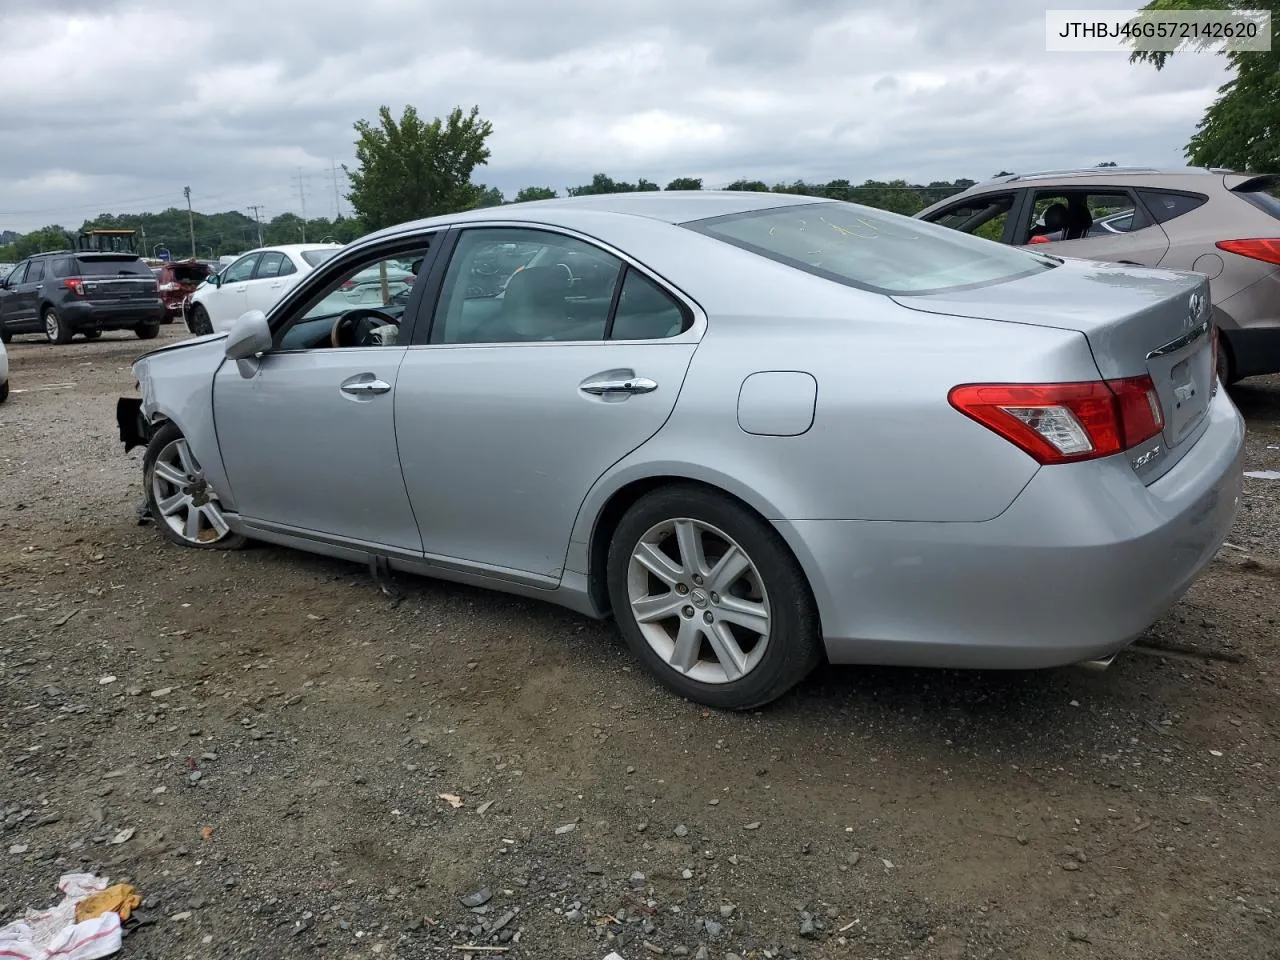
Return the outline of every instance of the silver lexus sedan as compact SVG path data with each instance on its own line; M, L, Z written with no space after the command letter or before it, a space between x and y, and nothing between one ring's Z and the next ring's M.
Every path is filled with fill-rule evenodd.
M613 616L636 657L667 687L705 705L742 710L764 704L790 689L820 661L999 669L1106 663L1174 604L1221 545L1238 507L1244 423L1217 380L1208 282L1198 275L1055 258L849 203L764 193L658 192L532 202L460 213L385 229L343 248L268 311L246 313L230 330L156 350L134 364L141 397L121 398L117 413L126 449L145 443L144 489L158 527L172 542L198 549L236 548L253 539L548 600L593 617ZM347 282L359 273L381 292L351 301Z

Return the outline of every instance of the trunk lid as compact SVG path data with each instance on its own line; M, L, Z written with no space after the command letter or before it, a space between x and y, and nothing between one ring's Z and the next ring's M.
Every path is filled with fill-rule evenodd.
M81 292L86 300L124 302L152 300L159 298L157 279L151 269L135 255L107 255L77 256L77 273L81 281Z
M1009 282L932 295L894 296L895 303L919 311L1078 331L1086 337L1101 376L1107 380L1149 375L1156 390L1164 422L1162 437L1131 452L1131 463L1148 484L1174 465L1202 433L1216 378L1212 341L1209 281L1200 275L1067 259L1057 268ZM1147 458L1153 443L1163 449Z

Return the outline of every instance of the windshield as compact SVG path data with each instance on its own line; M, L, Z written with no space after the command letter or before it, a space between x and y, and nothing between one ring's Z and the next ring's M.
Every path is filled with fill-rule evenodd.
M313 267L317 267L337 254L340 248L336 247L332 249L308 250L302 252L302 256L307 263Z
M836 282L889 295L922 295L1004 282L1053 268L1056 264L1048 258L926 222L844 202L823 202L748 212L686 224L691 229L778 262Z

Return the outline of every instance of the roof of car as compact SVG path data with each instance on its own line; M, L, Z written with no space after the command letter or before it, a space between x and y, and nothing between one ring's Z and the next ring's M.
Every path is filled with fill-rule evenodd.
M246 251L238 256L246 256L253 253L270 252L299 253L316 250L341 248L343 244L331 243L303 243L297 244L269 245L255 248Z
M1171 178L1217 178L1238 172L1229 169L1193 167L1169 168L1132 166L1109 166L1036 171L1006 174L988 179L968 189L986 188L994 185L1032 181L1069 180L1081 178L1096 178L1136 180Z
M832 201L819 197L756 191L709 191L652 191L591 195L522 202L455 213L395 225L364 238L387 237L429 226L490 220L544 221L559 212L580 212L607 213L639 217L675 224L784 206Z

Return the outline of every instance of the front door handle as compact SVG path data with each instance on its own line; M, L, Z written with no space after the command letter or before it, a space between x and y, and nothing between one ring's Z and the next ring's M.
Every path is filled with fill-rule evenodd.
M356 397L370 396L384 394L391 390L391 385L378 379L366 379L352 378L341 385L340 390L345 394Z
M642 394L653 392L658 388L657 382L651 379L642 377L631 377L633 378L589 381L581 385L580 389L588 393L599 396Z

